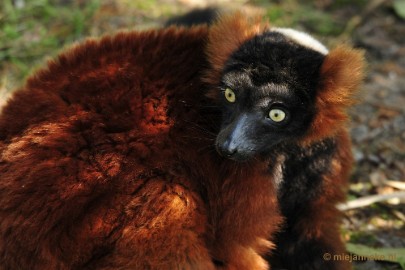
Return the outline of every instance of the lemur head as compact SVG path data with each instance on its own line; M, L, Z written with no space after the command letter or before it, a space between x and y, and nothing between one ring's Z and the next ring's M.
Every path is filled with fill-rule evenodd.
M276 147L285 143L297 142L305 144L335 135L347 119L346 108L353 103L353 95L362 78L362 54L347 47L339 47L330 52L320 43L308 35L291 29L271 28L261 23L258 19L250 20L239 13L221 19L211 29L207 51L212 69L208 72L205 80L213 86L209 96L215 99L221 106L223 113L221 129L216 139L216 146L220 154L234 160L246 160L258 155L266 155Z

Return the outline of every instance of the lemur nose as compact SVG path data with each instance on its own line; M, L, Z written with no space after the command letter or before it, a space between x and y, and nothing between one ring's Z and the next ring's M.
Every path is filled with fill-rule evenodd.
M225 157L231 157L237 153L237 149L236 145L231 142L232 141L228 139L221 145L220 149L222 153Z

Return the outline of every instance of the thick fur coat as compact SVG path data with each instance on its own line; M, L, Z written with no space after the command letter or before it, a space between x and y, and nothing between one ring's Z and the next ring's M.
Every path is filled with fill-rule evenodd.
M280 211L277 203L297 190L279 189L275 183L281 168L290 162L292 171L297 164L304 171L313 165L305 163L325 139L332 138L335 151L326 153L330 161L318 179L323 190L306 203L305 216L299 217L282 231L291 230L300 235L299 241L320 239L338 252L343 251L337 230L337 211L333 205L344 198L343 190L350 166L349 141L344 127L345 109L350 103L350 96L361 77L353 79L353 63L361 62L357 54L346 48L339 49L326 57L317 102L318 113L311 127L299 141L296 160L289 158L280 159L276 153L268 158L239 163L222 157L215 151L214 139L220 128L221 113L216 104L214 91L225 61L241 43L264 30L266 26L238 15L223 20L211 29L204 26L189 29L171 28L138 33L130 32L87 41L68 50L30 77L24 87L15 93L0 114L0 269L67 269L268 269L264 257L274 246L272 240L282 223L287 224L297 202L287 201ZM286 239L284 252L293 252L297 239Z
M262 68L263 64L267 66L269 77L258 74L265 84L279 79L290 87L300 89L295 93L309 96L310 100L304 108L298 109L298 115L311 114L309 124L301 124L301 130L296 130L292 136L274 147L266 154L277 195L283 222L275 234L275 243L277 248L266 258L275 269L340 269L350 269L350 263L346 261L323 260L323 254L343 254L345 250L339 229L341 214L336 208L336 204L345 200L346 190L353 161L351 150L351 143L347 129L348 117L347 109L357 102L357 92L363 77L364 60L362 52L343 45L329 51L315 40L305 41L300 33L297 37L277 36L278 30L274 30L260 18L247 18L241 14L221 17L218 23L213 25L210 30L207 51L211 68L205 74L204 81L211 86L208 96L215 100L221 99L221 93L216 89L224 82L224 69L246 69L246 73ZM320 67L314 66L308 56L313 47L324 54ZM278 61L285 61L280 54L286 54L287 48L296 48L294 53L287 61L286 67ZM272 31L276 32L274 42L269 35ZM310 81L317 77L313 90ZM273 58L274 64L264 58ZM250 95L255 96L253 88ZM268 49L268 54L261 52ZM255 80L253 75L249 80ZM273 50L279 52L271 54ZM283 32L292 32L288 29ZM317 74L311 75L315 70Z
M0 121L0 258L3 269L214 269L214 260L226 261L230 269L254 269L256 264L264 265L256 253L267 245L265 240L277 226L279 219L273 185L266 172L265 163L235 165L217 155L212 142L218 115L209 108L200 79L203 68L207 66L203 49L208 29L202 27L189 30L168 29L139 33L124 33L98 40L90 40L64 53L30 78L24 88L18 91L3 110Z

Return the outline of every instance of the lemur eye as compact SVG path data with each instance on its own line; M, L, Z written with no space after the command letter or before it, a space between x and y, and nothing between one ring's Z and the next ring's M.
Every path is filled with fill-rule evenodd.
M286 119L286 114L283 110L279 109L271 109L269 113L269 118L273 121L277 123L281 122Z
M236 96L234 92L230 88L226 88L225 91L225 97L228 102L233 103L236 101Z

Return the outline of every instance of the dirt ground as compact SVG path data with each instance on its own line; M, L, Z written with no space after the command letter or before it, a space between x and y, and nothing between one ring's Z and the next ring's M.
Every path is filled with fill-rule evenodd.
M405 22L394 14L388 7L381 7L368 15L363 23L353 32L353 43L358 47L365 49L368 66L368 71L362 91L361 103L352 110L351 115L353 120L351 132L354 148L356 163L355 171L352 180L351 192L359 196L366 196L372 194L387 194L396 190L392 186L386 185L386 181L393 180L404 183L405 179ZM402 199L388 205L384 204L376 207L369 207L349 212L344 224L349 231L363 231L362 241L369 245L389 247L405 247L404 215L394 213L405 213L404 200ZM383 268L375 262L367 262L364 269L401 269L387 265Z

